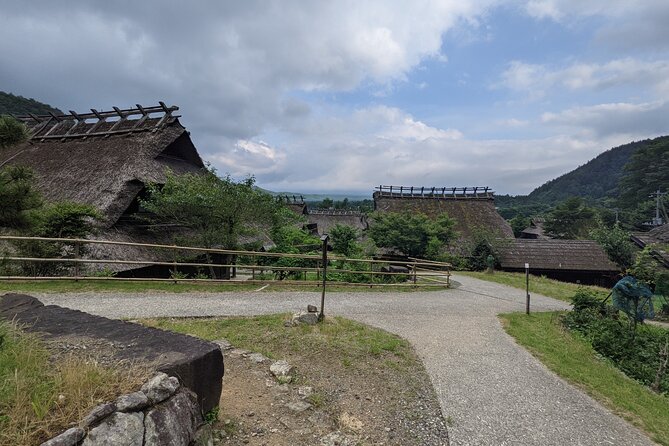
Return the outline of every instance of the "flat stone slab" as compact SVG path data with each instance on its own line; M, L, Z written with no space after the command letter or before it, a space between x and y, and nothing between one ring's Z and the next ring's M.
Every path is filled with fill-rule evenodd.
M219 405L224 369L223 355L218 345L194 337L149 327L129 322L97 316L91 314L54 305L44 305L36 298L26 295L10 293L0 297L0 318L15 321L27 331L40 333L47 340L63 339L70 341L77 337L107 341L110 345L123 347L113 349L114 359L138 361L152 365L158 370L177 378L197 395L199 403L204 413Z

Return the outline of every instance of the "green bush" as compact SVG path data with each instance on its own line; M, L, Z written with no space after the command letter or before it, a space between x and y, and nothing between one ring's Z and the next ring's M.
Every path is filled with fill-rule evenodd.
M582 334L598 353L609 360L628 376L648 386L653 384L657 375L661 360L661 350L669 338L669 332L662 328L645 325L637 325L635 329L631 329L626 315L622 315L610 306L604 306L595 294L585 289L580 289L573 298L573 310L566 315L563 320L566 327ZM664 393L669 393L669 375L665 374L661 379L657 391Z

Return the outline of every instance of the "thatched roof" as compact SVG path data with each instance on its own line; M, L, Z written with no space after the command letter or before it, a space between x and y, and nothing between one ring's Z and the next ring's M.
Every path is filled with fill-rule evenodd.
M319 235L328 234L334 226L338 224L352 227L360 231L367 229L368 227L367 217L363 213L352 211L328 210L309 210L307 217L309 224L317 224L317 231Z
M559 240L555 239L535 240L515 239L500 247L500 263L503 269L524 269L525 263L530 263L530 269L538 270L588 271L615 272L621 270L616 264L609 260L605 252L597 242L589 240Z
M455 220L455 229L459 234L461 239L471 240L477 231L485 231L502 238L513 238L513 231L509 224L497 211L494 204L493 192L485 188L480 188L486 192L469 193L475 188L457 188L452 196L446 192L455 188L434 188L438 193L432 193L432 188L421 188L431 193L418 194L419 187L413 187L414 192L406 192L411 189L405 186L400 194L398 188L391 193L382 191L378 191L373 194L375 210L381 212L398 212L409 211L422 213L432 218L444 213ZM446 193L440 193L443 189ZM461 191L466 189L465 194Z
M168 168L176 173L199 172L204 165L185 128L170 113L167 119L146 116L142 119L126 119L121 122L92 122L68 120L63 116L49 124L38 124L37 118L31 130L40 134L25 143L0 150L0 167L7 164L28 166L36 172L39 188L48 201L67 200L94 205L105 215L105 226L109 227L116 223L145 185L150 182L162 183L165 179L165 173ZM98 136L84 136L91 128Z

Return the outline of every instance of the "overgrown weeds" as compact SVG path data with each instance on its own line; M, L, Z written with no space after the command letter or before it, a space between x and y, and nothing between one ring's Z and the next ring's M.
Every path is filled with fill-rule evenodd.
M54 362L42 341L35 335L22 332L14 325L0 321L0 417L0 444L15 445L29 445L38 444L63 431L85 416L88 411L102 402L112 400L121 394L136 390L148 376L148 370L128 364L118 367L103 366L93 361L68 356Z

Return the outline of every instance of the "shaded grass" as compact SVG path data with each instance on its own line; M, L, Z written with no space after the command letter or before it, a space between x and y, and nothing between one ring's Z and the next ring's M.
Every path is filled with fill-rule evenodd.
M343 365L352 364L358 360L366 360L370 357L379 357L386 352L397 358L405 359L413 356L412 349L408 341L382 330L340 317L328 318L321 324L311 325L301 324L297 327L285 328L283 322L291 318L289 314L272 315L251 317L207 318L166 318L141 320L142 324L196 336L207 340L226 339L237 347L262 353L267 357L277 359L285 356L296 355L303 357L321 357L326 356L339 358Z
M591 290L597 294L602 299L608 295L609 290L605 288L594 286L581 285L573 283L563 282L541 276L530 275L529 283L530 293L536 293L571 303L571 299L580 287ZM494 282L524 290L526 289L526 281L524 273L517 273L497 271L493 274L487 274L483 272L468 272L462 271L457 273L483 280Z
M71 357L52 363L42 342L34 335L24 333L8 323L0 322L0 426L0 445L31 445L40 443L70 427L71 423L80 420L88 411L101 402L114 399L122 393L136 390L147 376L147 371L124 364L117 368L106 368L94 363Z
M614 412L649 434L653 440L663 445L669 445L669 398L652 392L648 388L626 376L609 362L601 359L586 340L562 327L560 319L563 312L536 313L529 316L519 313L500 315L506 331L556 374L573 383Z

